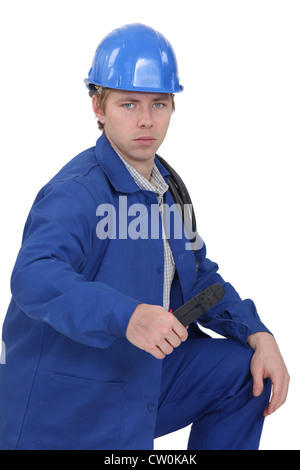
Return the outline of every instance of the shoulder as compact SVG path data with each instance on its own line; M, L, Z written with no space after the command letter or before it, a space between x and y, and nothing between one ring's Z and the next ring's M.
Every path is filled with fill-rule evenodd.
M81 198L83 197L88 199L92 198L98 205L101 201L108 185L107 179L103 170L97 161L95 147L92 147L78 154L59 170L41 189L37 197L38 200L53 192L62 194L65 193L72 197Z

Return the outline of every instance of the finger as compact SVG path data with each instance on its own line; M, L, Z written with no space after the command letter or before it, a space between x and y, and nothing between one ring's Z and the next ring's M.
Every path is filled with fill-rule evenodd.
M165 354L162 351L158 346L154 346L153 348L147 350L151 355L157 359L161 359L160 360L165 358Z
M162 352L164 355L168 355L172 353L173 352L173 348L167 340L165 339L166 340L162 340L157 346Z
M188 327L185 328L176 318L176 321L173 326L173 330L176 335L177 335L181 342L185 341L188 337L188 333L187 329Z
M267 407L264 412L264 416L268 416L275 412L276 410L280 405L279 406L280 400L279 395L276 390L275 388L275 391L273 386L273 391L271 399Z
M252 372L253 380L253 396L256 397L260 396L263 391L264 387L263 378L263 374L261 370L257 370L254 372Z
M275 380L273 383L273 390L271 399L269 404L265 410L264 415L267 416L275 412L279 407L283 405L286 400L288 391L289 383L289 377L287 376L284 380L277 383Z
M174 348L178 347L180 345L182 341L180 337L173 331L171 331L169 335L166 338L166 339L170 345Z

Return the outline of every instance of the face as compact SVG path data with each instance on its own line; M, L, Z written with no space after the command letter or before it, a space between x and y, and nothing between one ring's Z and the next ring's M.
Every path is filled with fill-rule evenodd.
M153 161L156 152L162 143L167 132L173 109L173 102L170 94L154 93L134 92L119 90L110 90L105 103L105 112L97 106L95 98L93 101L93 107L95 114L99 120L104 126L104 131L106 136L112 145L131 163Z

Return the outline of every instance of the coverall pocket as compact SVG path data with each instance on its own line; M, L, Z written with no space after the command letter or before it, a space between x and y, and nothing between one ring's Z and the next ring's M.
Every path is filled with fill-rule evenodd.
M51 371L43 382L40 376L35 381L25 419L21 437L18 448L33 449L47 449L54 450L58 449L85 450L117 449L120 444L126 399L126 383L120 382L105 382L63 374Z

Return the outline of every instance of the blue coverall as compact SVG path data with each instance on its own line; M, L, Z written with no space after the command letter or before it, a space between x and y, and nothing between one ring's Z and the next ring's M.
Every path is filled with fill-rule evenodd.
M232 286L220 277L217 265L207 258L205 245L196 251L197 265L193 251L186 249L186 240L177 238L170 232L170 242L176 266L176 273L171 292L171 307L173 311L208 285L218 282L224 286L226 293L222 301L201 319L201 324L230 339L212 339L200 331L198 324L189 327L189 339L163 360L159 360L128 342L125 335L130 317L139 303L162 305L164 253L161 237L150 239L119 236L103 239L97 237L97 206L106 203L118 208L120 196L126 196L128 205L139 203L149 208L149 227L151 205L158 205L155 192L140 190L103 134L94 147L83 152L68 163L37 195L26 222L22 243L11 278L12 299L3 325L3 340L6 350L6 362L0 365L0 449L152 449L155 437L193 423L189 445L191 449L212 448L257 448L263 421L262 410L267 405L270 388L269 383L260 399L252 397L249 363L253 352L247 345L248 335L260 331L268 331L261 321L252 300L242 301ZM161 174L168 182L168 172L156 161ZM172 205L173 201L168 190L165 203ZM119 221L116 217L116 232L118 236Z

